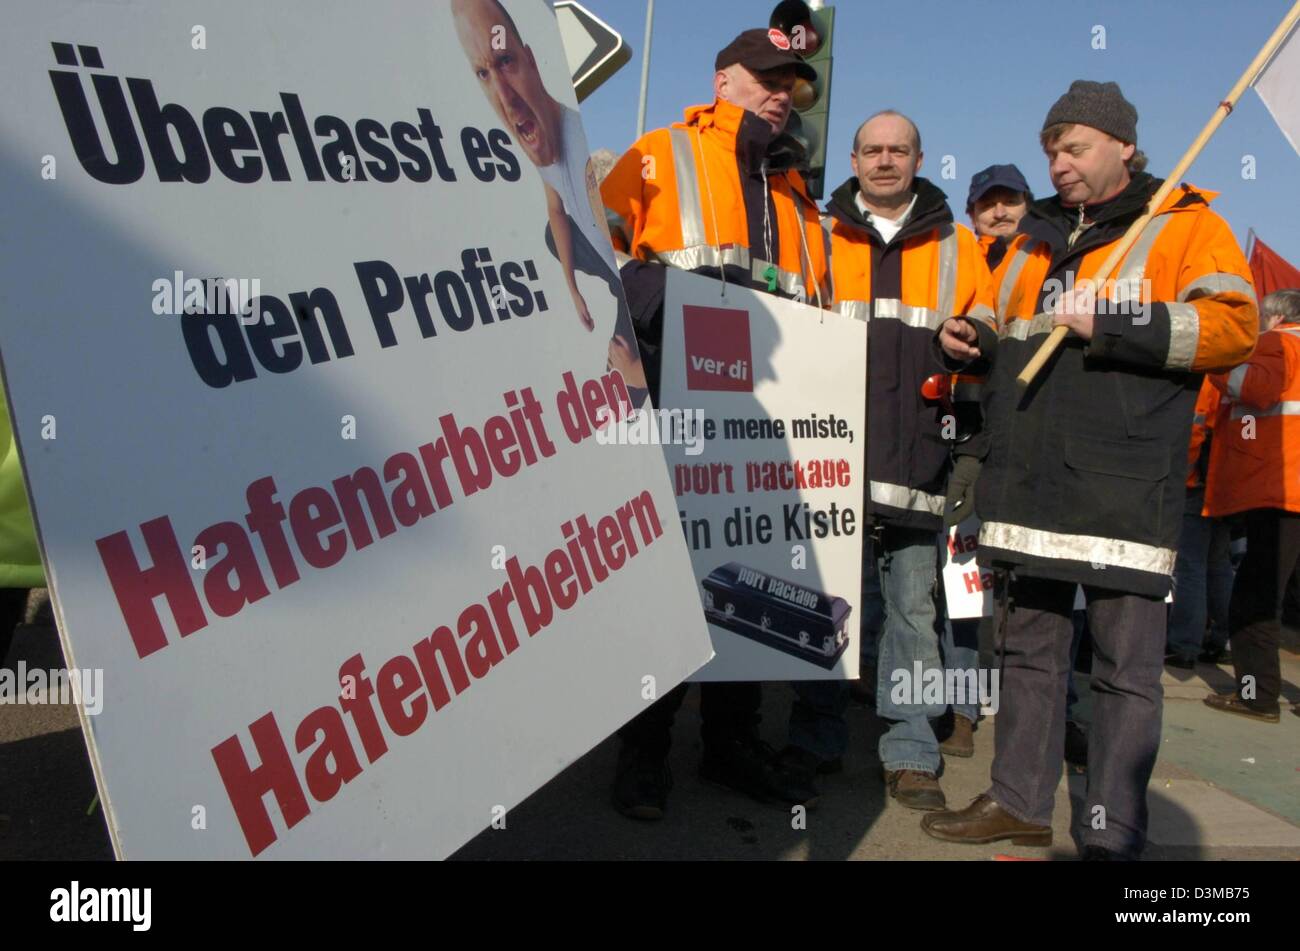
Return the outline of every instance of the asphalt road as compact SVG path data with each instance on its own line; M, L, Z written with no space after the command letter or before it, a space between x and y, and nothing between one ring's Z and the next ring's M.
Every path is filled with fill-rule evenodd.
M619 817L607 802L617 750L615 739L602 743L509 813L504 829L487 829L458 852L454 858L480 860L545 859L954 859L987 860L1003 855L1025 858L1074 859L1075 851L1068 834L1071 815L1081 807L1082 776L1061 783L1054 822L1055 842L1051 849L955 845L932 840L918 830L919 815L886 798L875 751L882 726L871 711L855 704L849 710L850 746L844 773L823 779L823 799L800 829L788 808L761 804L698 780L698 691L692 690L677 720L671 761L675 784L665 820L644 824ZM1203 859L1300 858L1300 718L1284 710L1280 725L1263 725L1212 712L1199 702L1208 689L1231 682L1227 670L1204 666L1193 673L1167 673L1163 744L1150 790L1151 840L1145 859ZM112 859L113 854L74 707L55 705L0 705L0 859ZM986 788L996 726L996 719L980 722L973 759L948 759L941 781L950 804L960 807ZM49 668L62 667L61 651L53 628L41 624L19 628L7 663ZM780 684L766 687L762 732L776 746L784 743L792 691ZM1283 670L1291 703L1300 699L1300 655L1286 650Z

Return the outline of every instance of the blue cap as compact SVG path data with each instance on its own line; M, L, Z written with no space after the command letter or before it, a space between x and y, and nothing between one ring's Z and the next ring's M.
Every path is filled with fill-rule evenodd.
M1027 182L1015 164L991 165L977 173L971 179L966 208L969 213L977 200L989 191L999 187L1006 188L1012 191L1026 193L1027 199L1033 197Z

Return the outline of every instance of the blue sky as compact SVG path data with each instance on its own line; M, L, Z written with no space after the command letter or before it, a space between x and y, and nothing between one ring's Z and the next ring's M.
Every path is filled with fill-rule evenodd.
M948 193L960 218L971 174L994 162L1016 162L1039 197L1052 192L1036 136L1047 110L1073 79L1116 80L1139 111L1139 146L1151 157L1150 171L1162 178L1174 165L1289 8L1293 0L1078 0L1070 3L1012 0L909 0L903 3L839 0L836 9L828 184L834 186L849 176L848 155L857 122L880 108L895 108L912 116L922 130L927 175ZM1228 220L1244 247L1248 227L1300 267L1300 160L1252 89L1248 90L1184 179L1222 194L1213 206ZM742 28L765 25L774 2L763 0L656 0L646 128L680 121L684 106L710 101L713 56ZM634 141L645 21L645 0L582 0L586 6L621 33L634 50L632 61L581 105L590 146L622 152ZM955 158L955 179L940 178L946 155ZM1092 49L1096 26L1105 27L1105 49ZM1254 156L1254 179L1243 178L1246 156Z

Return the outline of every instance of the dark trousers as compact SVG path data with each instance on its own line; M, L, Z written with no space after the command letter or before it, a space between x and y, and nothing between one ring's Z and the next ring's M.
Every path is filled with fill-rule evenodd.
M715 747L732 740L754 735L760 719L761 687L760 682L709 682L701 684L702 741L706 747ZM638 747L651 756L666 757L671 745L671 732L674 718L684 699L689 685L681 684L662 697L617 732L625 743Z
M1229 610L1230 641L1239 692L1250 693L1245 677L1253 677L1254 699L1246 698L1248 704L1258 709L1270 711L1277 710L1281 687L1279 651L1281 637L1280 614L1287 583L1300 558L1300 514L1274 509L1258 509L1244 512L1248 549L1234 581Z
M1092 673L1093 719L1090 734L1086 798L1079 825L1072 833L1079 845L1094 845L1136 858L1145 845L1148 816L1145 795L1160 743L1162 704L1161 676L1166 630L1166 609L1162 600L1085 585L1088 621L1093 647ZM1051 580L1018 577L1011 583L1005 630L1005 663L1001 677L990 794L1008 812L1026 822L1049 825L1062 770L1066 716L1065 702L1073 636L1072 611L1076 584Z

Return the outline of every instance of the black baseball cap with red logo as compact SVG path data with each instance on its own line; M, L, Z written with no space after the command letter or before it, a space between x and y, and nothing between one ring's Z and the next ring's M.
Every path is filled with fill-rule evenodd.
M793 51L789 37L777 28L765 29L757 28L744 31L718 53L715 62L715 70L722 70L733 64L740 64L754 73L784 67L794 67L797 76L812 82L817 79L816 70Z

